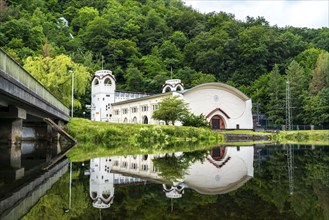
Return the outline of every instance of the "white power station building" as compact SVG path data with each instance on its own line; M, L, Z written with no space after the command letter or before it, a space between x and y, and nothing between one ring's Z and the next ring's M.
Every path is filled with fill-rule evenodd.
M210 195L223 194L236 190L241 187L251 179L254 175L253 161L254 159L254 147L250 146L236 147L231 146L227 147L218 147L211 149L209 154L205 157L203 161L196 161L191 163L180 179L170 180L161 175L161 170L155 167L153 161L157 158L161 158L165 156L164 154L148 155L116 156L92 159L90 162L91 173L90 171L90 196L93 201L94 208L109 208L113 201L115 185L123 183L133 183L150 181L156 183L163 184L163 190L167 198L182 198L185 189L192 189L201 194L206 194ZM175 157L180 157L185 153L179 152L171 155Z
M119 123L159 124L165 124L161 121L157 121L152 118L153 111L159 108L158 104L164 97L171 96L178 96L186 102L189 106L190 112L196 115L203 114L209 122L213 129L253 129L252 108L252 100L236 88L223 83L205 83L194 87L190 89L185 89L180 79L167 80L163 86L162 93L151 95L145 93L116 91L116 83L115 78L111 71L107 70L101 70L96 72L92 81L91 100L91 120L100 121L105 121Z

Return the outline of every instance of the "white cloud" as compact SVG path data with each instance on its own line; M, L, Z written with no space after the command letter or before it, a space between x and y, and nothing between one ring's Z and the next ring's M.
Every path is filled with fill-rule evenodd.
M184 0L187 6L191 5L194 8L201 12L206 13L214 11L218 12L222 11L234 14L237 19L241 20L245 20L246 16L251 16L253 17L262 16L273 25L277 25L280 27L290 26L299 27L305 27L314 28L329 27L329 1L325 0L257 0L252 1L248 0L244 1L240 0Z

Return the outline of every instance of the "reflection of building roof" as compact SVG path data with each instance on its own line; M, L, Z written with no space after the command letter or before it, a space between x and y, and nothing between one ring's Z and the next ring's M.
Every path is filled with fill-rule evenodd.
M209 156L203 163L197 162L190 166L187 172L189 174L184 177L184 183L200 193L205 194L221 194L229 192L235 190L240 187L245 183L251 178L253 177L253 147L242 147L238 151L237 148L225 147L225 157L218 161L215 160Z
M184 193L184 186L172 186L168 189L164 183L163 186L163 190L165 193L167 198L181 198L183 193Z
M115 197L109 197L111 198L107 201L102 198L99 197L93 200L93 207L98 208L109 208L113 202L113 198Z
M173 188L163 189L170 198L176 198L180 196L176 189L178 185L185 188L191 188L202 194L223 194L235 190L240 187L250 179L253 177L253 170L254 148L251 146L246 146L244 147L229 147L213 149L211 154L203 161L194 162L186 171L186 175L182 179L175 183L171 183L172 187ZM124 157L116 157L112 158L112 161L117 162L112 167L114 172L137 177L154 182L164 183L169 181L164 179L159 175L159 171L153 169L152 160L156 155L150 156L144 161L142 155L140 155L134 159L130 156ZM132 167L133 163L140 164L146 163L150 165L149 169L144 170L141 166Z

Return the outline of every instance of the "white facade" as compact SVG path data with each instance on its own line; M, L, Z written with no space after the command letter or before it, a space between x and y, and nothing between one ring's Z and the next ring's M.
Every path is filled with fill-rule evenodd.
M115 77L113 76L111 71L107 70L101 70L96 72L94 77L92 81L91 94L92 94L91 101L92 102L91 107L91 120L100 121L105 121L109 119L110 118L110 114L111 104L114 103L115 97L115 92L116 88Z
M112 167L112 163L110 157L106 157L102 158L97 158L91 159L90 164L90 196L93 201L93 207L98 208L109 208L113 202L114 194L114 174L110 172Z
M114 156L110 157L111 165L111 172L115 173L114 175L122 174L128 176L132 176L147 180L158 182L163 184L163 188L165 195L169 198L180 198L184 192L184 189L189 188L193 189L201 194L221 194L233 191L240 187L253 177L254 173L253 163L254 155L254 150L253 146L246 146L242 147L219 147L212 149L209 155L202 162L198 161L190 165L182 179L178 179L168 185L168 180L164 179L160 174L162 172L155 168L152 159L165 156L160 154L156 155ZM183 153L175 153L173 156L179 157Z
M252 108L252 103L250 98L240 91L233 87L222 83L208 83L202 84L184 91L183 85L179 79L175 79L167 80L163 87L163 93L152 95L138 93L118 92L115 91L115 81L111 71L105 70L97 71L92 84L92 113L91 119L98 121L106 121L118 123L160 124L164 124L163 122L152 119L153 111L159 107L158 103L165 97L170 96L178 96L184 100L189 106L190 112L196 115L203 114L211 124L212 128L217 129L253 129ZM104 80L108 77L111 81L112 85L104 84ZM97 79L100 85L96 85Z

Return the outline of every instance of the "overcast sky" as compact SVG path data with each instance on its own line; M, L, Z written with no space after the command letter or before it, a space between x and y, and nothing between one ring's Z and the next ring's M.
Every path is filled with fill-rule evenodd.
M262 16L272 25L276 25L280 27L290 26L299 27L318 28L325 27L329 27L329 0L184 0L186 7L190 5L195 9L203 13L213 12L214 11L219 12L221 11L234 14L236 19L245 21L246 16L256 17Z

